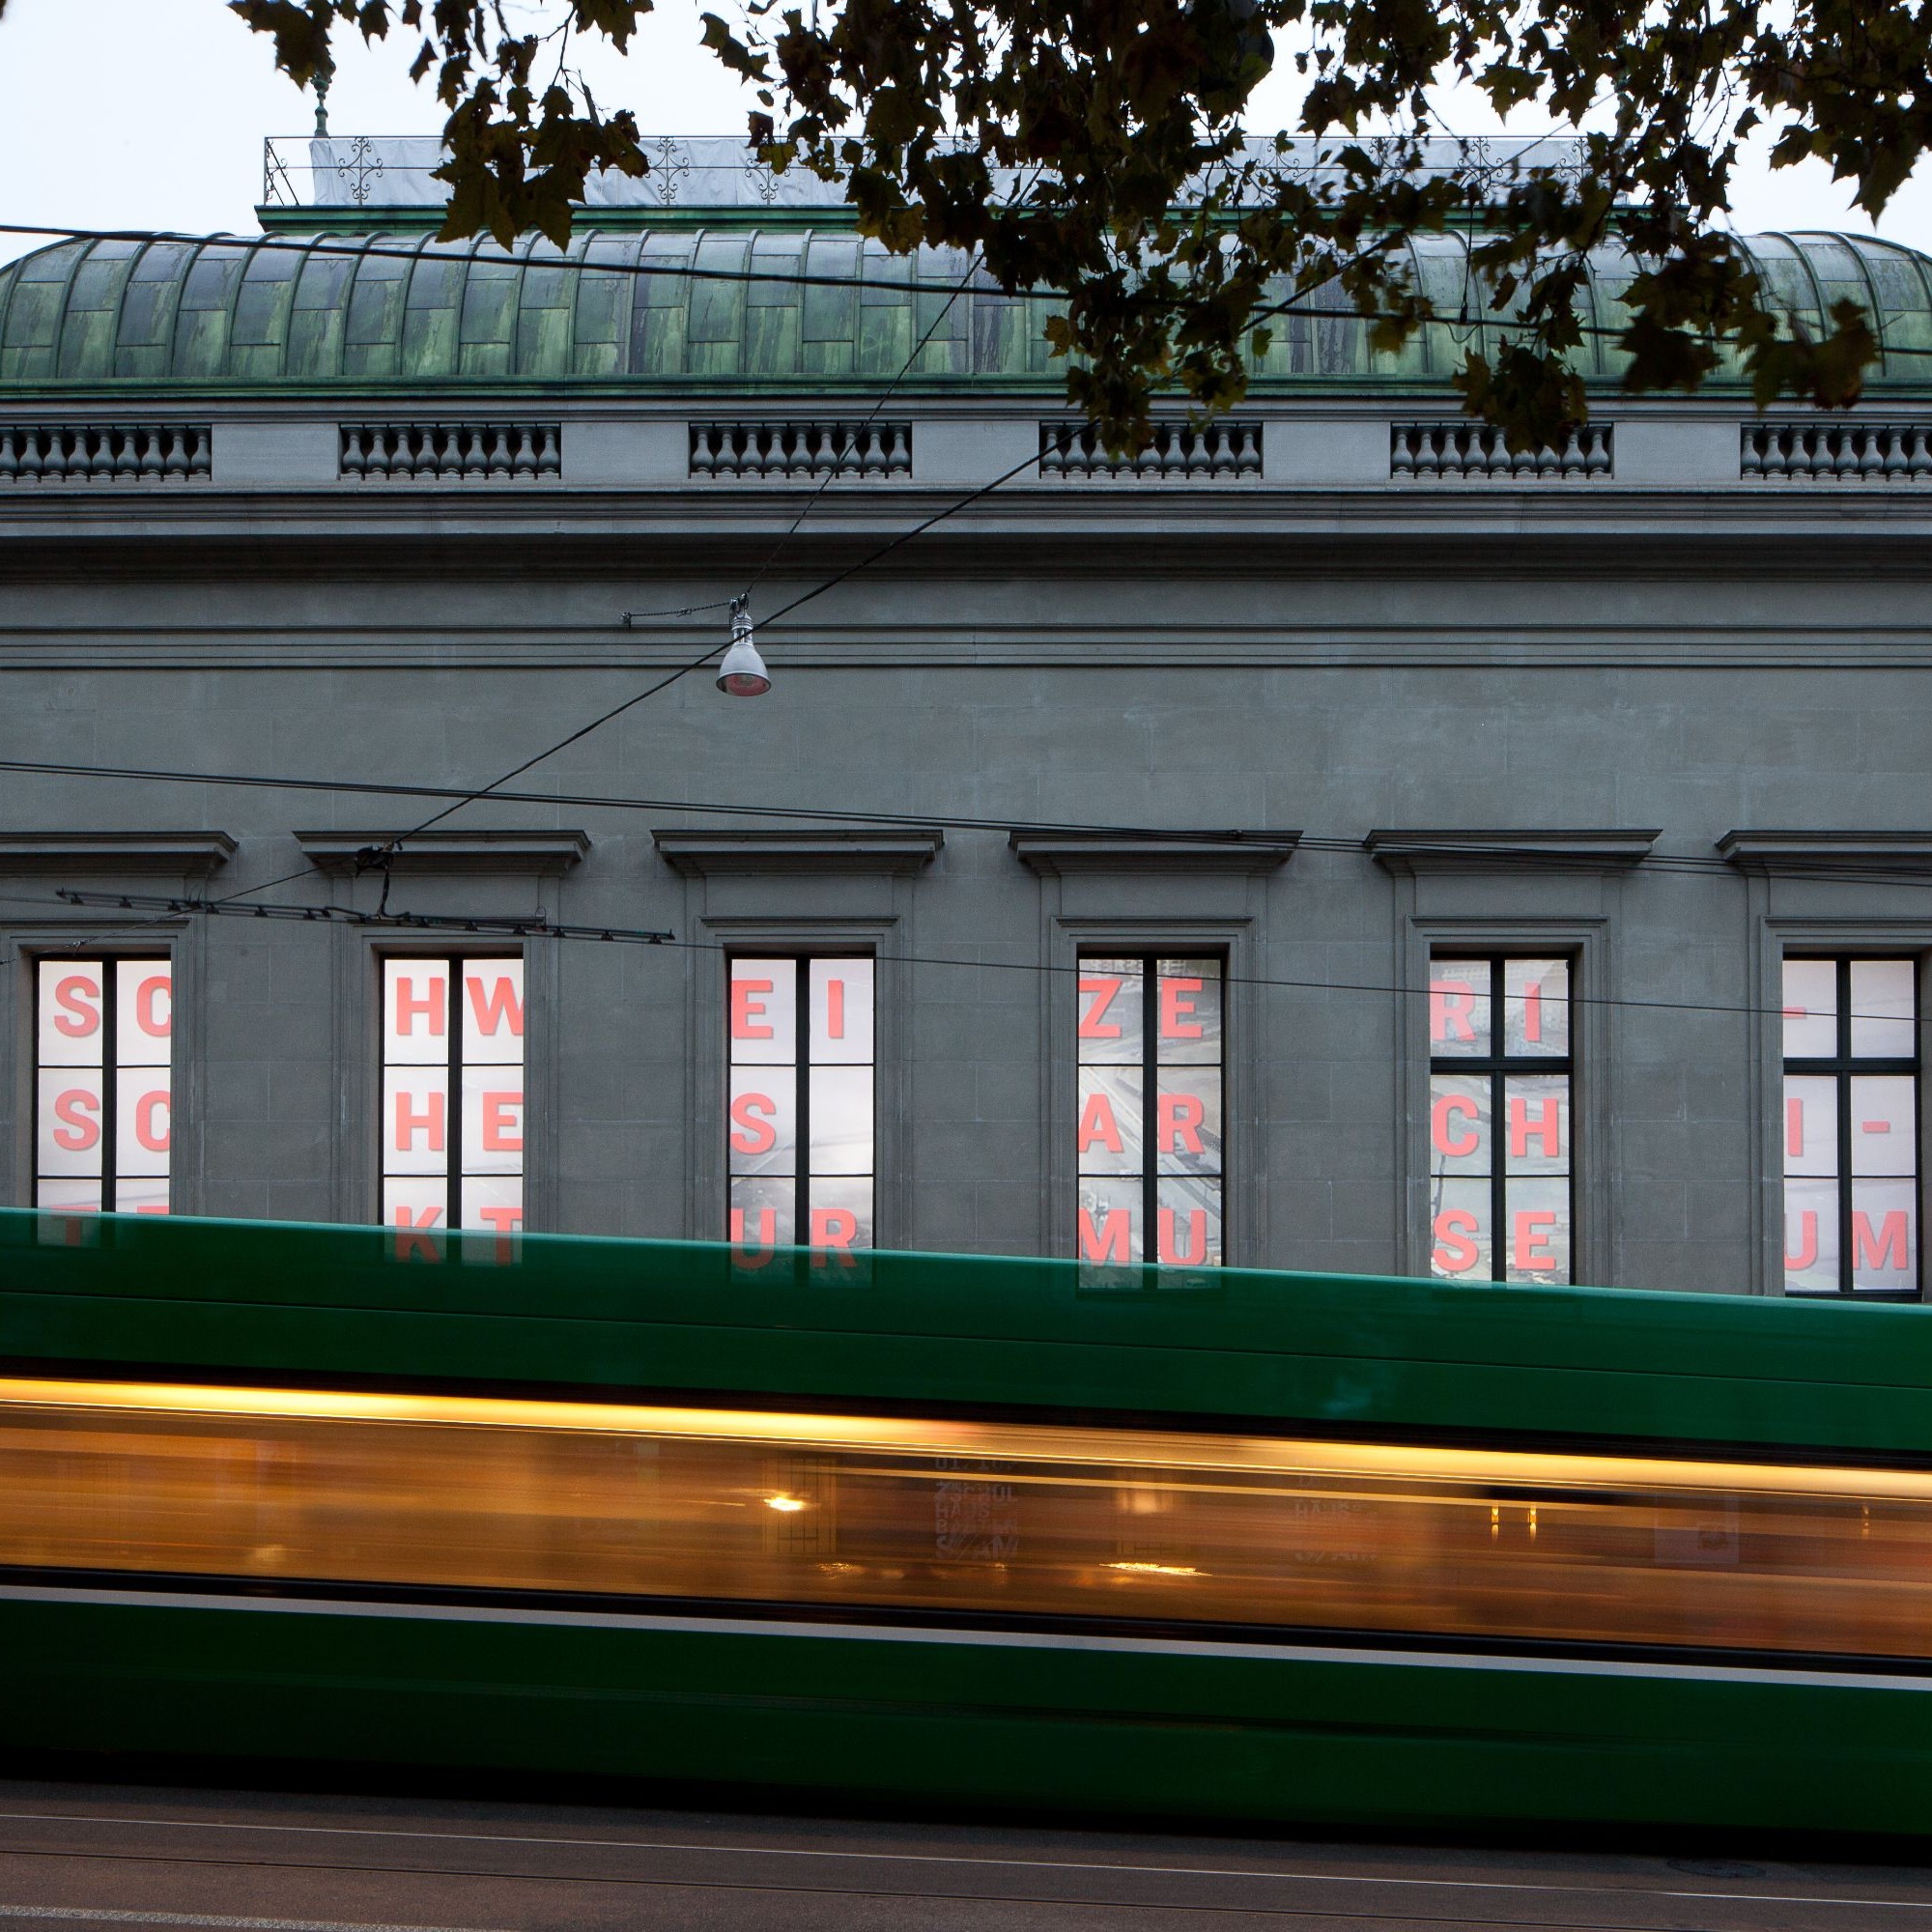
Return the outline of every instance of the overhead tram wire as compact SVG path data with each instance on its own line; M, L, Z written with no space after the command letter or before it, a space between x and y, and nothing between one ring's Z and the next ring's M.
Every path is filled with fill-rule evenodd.
M917 339L899 370L887 384L858 427L863 430L870 428L981 267L981 252L976 250L965 271L922 335ZM844 455L842 451L777 543L772 548L740 595L748 601L843 468ZM856 449L856 436L849 447Z
M358 866L361 870L382 868L406 844L469 804L501 795L501 786L602 727L726 651L731 640L727 638L691 661L526 759L490 783L463 793L417 825L378 846L369 847ZM1041 460L1037 450L1019 463L899 534L865 557L791 600L760 624L762 630L867 569L895 550L1007 483Z
M489 794L500 802L580 807L592 810L645 811L1000 834L1086 836L1236 847L1275 842L1278 836L1262 829L1207 828L799 806L597 793L498 790ZM82 765L67 761L0 759L0 771L37 776L297 791L334 795L462 800L476 796L462 786L402 781L359 781L137 767ZM1447 838L1406 840L1405 849L1420 857L1464 857L1525 870L1576 870L1575 856L1543 846L1511 846L1492 840L1462 841ZM1926 867L1821 861L1814 866L1779 861L1776 877L1932 887L1932 860ZM1739 878L1744 868L1727 859L1690 854L1653 853L1631 865L1644 874L1670 873ZM1362 839L1329 835L1300 834L1293 849L1360 858L1372 856Z
M364 869L386 865L407 843L471 803L498 794L503 785L655 696L693 671L705 666L728 647L731 640L727 638L686 665L678 667L652 685L616 705L524 761L489 784L458 798L407 832L370 850ZM901 546L1038 463L1040 452L1035 452L1021 463L889 541L867 556L783 606L759 625L762 629L859 573ZM815 493L752 582L754 586L817 498ZM933 334L947 310L943 311L915 345L899 374L894 381L895 386ZM962 279L949 299L947 309L967 285ZM687 614L696 610L719 608L715 605L691 607L671 614ZM634 615L649 613L624 613L627 628ZM724 600L735 606L740 599Z
M113 908L156 913L162 918L206 917L263 918L355 926L631 944L725 956L735 949L728 941L680 940L668 930L593 924L565 924L535 916L360 911L332 904L253 907L223 900L59 888L54 896L60 903L96 909ZM1574 990L1567 996L1576 1005L1605 1009L1782 1019L1783 1007L1594 995ZM1229 974L1221 981L1229 986L1413 998L1427 997L1430 985ZM874 955L876 963L1067 978L1088 970L1081 964L977 959L946 955L882 952ZM1853 1013L1852 1018L1895 1019L1901 1015ZM1917 1025L1932 1027L1932 1012L1917 1017Z

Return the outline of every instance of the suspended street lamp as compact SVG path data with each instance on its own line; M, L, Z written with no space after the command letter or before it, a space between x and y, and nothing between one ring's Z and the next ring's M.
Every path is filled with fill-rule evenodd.
M731 601L731 619L732 640L720 664L716 679L717 687L729 696L749 697L762 696L771 689L771 678L753 641L753 627L745 596Z

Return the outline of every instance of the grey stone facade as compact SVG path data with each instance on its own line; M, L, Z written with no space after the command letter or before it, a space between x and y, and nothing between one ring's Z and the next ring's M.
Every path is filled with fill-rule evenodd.
M1743 467L1754 417L1738 398L1597 405L1615 436L1609 474L1395 473L1392 430L1455 419L1449 396L1272 392L1242 413L1261 428L1259 472L1142 480L1025 473L759 634L775 689L737 702L697 671L440 826L391 867L389 906L670 930L674 946L527 938L529 1226L544 1230L711 1238L722 1229L724 947L860 944L879 954L879 1245L998 1253L1072 1252L1072 994L1065 970L1083 945L1211 946L1229 960L1227 1245L1233 1262L1349 1271L1427 1272L1425 966L1430 944L1519 944L1571 954L1577 975L1577 1278L1650 1288L1778 1292L1778 960L1795 944L1932 952L1932 479L1831 465L1769 481ZM910 473L834 481L787 539L814 480L690 474L693 423L864 418L863 397L505 390L480 379L435 395L0 386L0 427L206 423L207 475L0 481L0 759L93 770L0 773L0 1187L31 1195L31 961L52 949L160 946L176 960L176 1211L318 1220L375 1217L376 957L448 937L59 903L54 890L229 895L295 871L270 900L375 907L381 883L345 861L447 802L408 788L480 785L724 639L724 614L620 619L728 596L779 547L752 608L767 614L1037 451L1051 398L907 390L886 412L911 425ZM555 474L345 476L345 423L555 424ZM1932 423L1932 370L1850 419L1900 430ZM1164 846L1145 830L1270 835ZM135 770L277 782L158 781Z

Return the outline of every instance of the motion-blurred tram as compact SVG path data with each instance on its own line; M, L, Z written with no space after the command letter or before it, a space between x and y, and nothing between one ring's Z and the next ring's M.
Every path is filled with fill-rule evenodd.
M1918 1308L910 1255L744 1255L721 1246L8 1212L0 1217L0 1745L13 1753L57 1750L567 1772L840 1800L1410 1828L1490 1821L1655 1824L1914 1834L1932 1827L1932 1336Z

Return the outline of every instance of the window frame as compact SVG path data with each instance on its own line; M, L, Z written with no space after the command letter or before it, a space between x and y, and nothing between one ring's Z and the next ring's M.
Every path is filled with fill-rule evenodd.
M177 1022L182 1010L182 964L172 944L150 941L121 947L108 942L65 951L55 946L22 947L21 957L27 973L25 1078L24 1197L35 1210L56 1214L140 1211L121 1208L114 1197L123 1177L115 1171L119 1129L119 1077L124 1068L118 1056L119 973L120 963L165 963L169 970L170 1023L168 1059L169 1134L165 1214L180 1213L181 1177L177 1168L183 1069L176 1044L179 1035ZM96 1209L41 1206L40 1191L43 1179L60 1179L41 1173L40 1047L42 968L64 959L72 964L100 966L102 1056L100 1066L101 1099L98 1140L101 1149L100 1204Z
M386 1183L390 1179L435 1178L392 1176L386 1166L385 1075L395 1066L436 1066L437 1062L396 1063L388 1059L385 1005L387 969L391 963L446 964L450 970L446 1021L448 1055L442 1064L446 1078L443 1224L418 1232L439 1237L462 1235L506 1240L489 1228L465 1228L461 1216L461 1193L466 1178L462 1170L463 1123L462 1078L467 1063L457 1057L457 1048L468 1033L467 1005L459 996L463 969L473 963L514 960L524 967L524 1056L520 1065L524 1086L522 1162L519 1171L523 1203L519 1235L531 1232L530 1193L533 1145L531 1131L531 961L526 950L509 946L473 949L379 948L372 954L375 972L373 1106L369 1109L375 1153L375 1221L391 1233L401 1232L386 1217Z
M1924 1300L1924 1122L1926 1101L1921 1031L1925 1015L1923 955L1913 949L1802 943L1784 946L1778 953L1777 1096L1780 1119L1788 1077L1829 1077L1834 1082L1836 1207L1839 1284L1835 1290L1792 1289L1787 1279L1784 1201L1790 1175L1782 1152L1777 1165L1777 1248L1779 1292L1790 1299L1914 1304ZM1857 1267L1852 1236L1853 1171L1851 1080L1870 1076L1905 1076L1913 1081L1913 1168L1910 1176L1916 1215L1914 1281L1910 1289L1857 1289L1852 1282ZM1851 971L1854 963L1895 962L1910 966L1914 1053L1909 1058L1860 1056L1851 1053ZM1834 968L1834 1052L1830 1056L1789 1056L1783 1050L1783 970L1788 963L1829 961Z
M826 943L799 940L770 944L745 940L725 943L722 960L722 1094L716 1151L723 1181L723 1199L718 1227L700 1238L729 1240L731 1205L730 1090L733 1065L731 984L736 964L749 959L788 959L795 969L793 1058L790 1066L794 1084L794 1247L810 1249L810 1075L813 1067L860 1063L814 1062L810 1051L811 964L837 960L865 960L871 968L871 1162L869 1172L871 1239L865 1248L824 1251L861 1256L881 1248L881 1208L884 1196L880 1130L883 1073L881 1027L882 967L874 945L857 940ZM785 1063L747 1063L782 1067ZM837 1179L842 1177L820 1175L819 1179Z
M1428 1231L1424 1251L1431 1279L1510 1286L1537 1285L1512 1279L1509 1267L1508 1201L1510 1178L1505 1145L1506 1083L1511 1076L1562 1075L1569 1080L1566 1193L1569 1263L1565 1287L1578 1282L1580 1153L1585 1138L1578 1097L1578 984L1582 960L1575 945L1520 943L1485 944L1431 941L1425 952L1424 1031L1428 1040L1428 1011L1438 964L1483 963L1490 969L1490 1037L1492 1048L1502 1037L1506 965L1535 958L1563 960L1568 972L1565 1054L1533 1056L1492 1052L1485 1056L1427 1055L1425 1094L1431 1096L1424 1120L1433 1119L1434 1079L1439 1075L1481 1076L1489 1082L1491 1137L1490 1216L1492 1267L1489 1276L1437 1274L1434 1264L1435 1174L1427 1124L1423 1175Z
M1231 1147L1236 1138L1231 1106L1229 1073L1233 964L1228 944L1140 940L1120 945L1084 937L1075 946L1071 1130L1068 1137L1073 1186L1071 1250L1079 1260L1079 1193L1084 1179L1098 1178L1082 1174L1078 1143L1080 1076L1084 1067L1094 1065L1133 1065L1141 1077L1141 1257L1130 1264L1202 1269L1231 1265L1230 1203ZM1160 1096L1159 1016L1160 962L1211 957L1220 967L1220 1029L1218 1057L1211 1065L1221 1081L1221 1142L1219 1171L1214 1178L1219 1193L1220 1261L1211 1264L1204 1259L1162 1264L1159 1260L1159 1192L1162 1179L1187 1177L1161 1175L1157 1143L1158 1105ZM1142 1055L1137 1063L1087 1062L1079 1051L1080 982L1090 961L1129 960L1140 969ZM1170 1063L1176 1066L1211 1063Z

